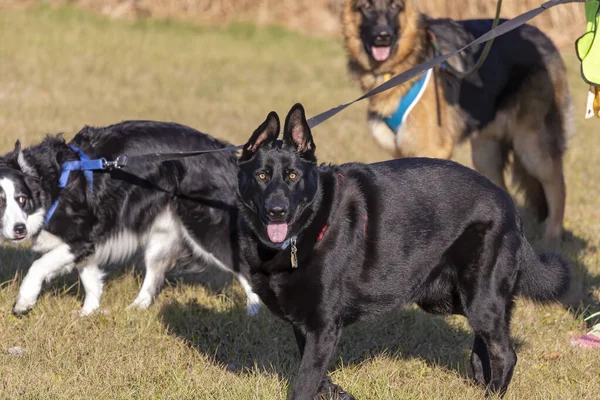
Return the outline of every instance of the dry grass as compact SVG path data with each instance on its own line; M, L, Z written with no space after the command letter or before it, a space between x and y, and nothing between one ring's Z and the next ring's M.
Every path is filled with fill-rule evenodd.
M340 16L343 0L312 0L308 1L288 0L0 0L0 6L11 7L27 4L44 3L60 4L71 3L114 17L125 17L148 16L163 18L188 19L216 22L248 20L263 23L280 25L307 33L317 33L329 35L340 35ZM448 17L460 19L490 17L495 14L496 0L438 0L420 1L416 0L423 12L436 17ZM535 20L534 24L545 30L560 45L567 43L563 38L566 33L574 33L581 29L583 21L583 6L579 4L571 4L554 8ZM509 18L539 6L543 0L506 0L503 4L503 17Z
M346 75L343 47L339 41L310 38L279 29L237 24L218 29L185 24L150 21L110 21L66 8L0 12L0 153L9 150L17 137L32 145L47 132L65 131L69 137L85 124L103 125L126 119L144 118L179 121L237 144L246 138L272 108L284 114L295 101L304 102L309 116L359 95ZM135 399L139 398L200 399L282 399L298 365L295 346L289 327L264 311L257 320L245 318L242 292L236 283L211 286L185 283L167 286L155 305L146 312L126 312L141 283L131 267L111 273L101 306L109 313L81 319L70 313L80 307L82 290L73 276L48 286L31 315L18 320L10 312L17 293L19 280L33 258L25 249L0 248L0 349L0 397L35 399ZM343 338L341 356L333 370L334 379L362 399L482 399L481 390L468 383L468 356L472 336L462 317L437 318L409 308L347 330ZM540 307L520 300L512 328L520 359L507 399L597 399L600 392L600 353L570 347L569 340L587 331L579 313L560 304ZM565 160L569 193L566 220L568 237L559 250L571 259L576 281L568 302L598 309L600 274L600 206L598 121L584 123L580 118L579 131ZM321 161L375 161L387 158L368 135L364 104L358 104L314 130ZM567 53L578 115L583 117L585 92L573 54ZM541 229L526 215L528 235L538 247ZM469 148L459 150L455 158L468 163ZM7 350L19 345L25 352L20 356L10 356ZM213 272L207 271L200 280L215 280Z

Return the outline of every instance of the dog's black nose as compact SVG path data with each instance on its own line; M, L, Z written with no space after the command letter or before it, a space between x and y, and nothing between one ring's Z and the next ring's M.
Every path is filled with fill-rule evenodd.
M18 236L25 236L27 233L27 229L25 224L21 223L18 223L14 225L13 229L14 233Z
M380 31L375 35L374 42L373 44L376 46L390 46L392 41L392 36L389 30L385 29Z
M287 206L286 206L280 204L276 205L268 206L267 210L267 214L270 220L273 221L284 221L286 218L288 214L288 210Z

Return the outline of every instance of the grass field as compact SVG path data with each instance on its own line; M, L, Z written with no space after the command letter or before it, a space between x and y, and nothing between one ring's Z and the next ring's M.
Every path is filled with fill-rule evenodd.
M219 23L235 21L254 21L260 24L273 24L313 35L339 36L341 29L341 21L340 14L345 0L313 0L309 1L287 0L67 0L71 4L113 18L134 18L138 16L147 16L180 20L199 20L210 23ZM584 22L584 14L582 4L564 4L549 10L533 22L561 44L572 44L571 34L576 35ZM417 2L420 10L434 17L462 19L475 18L492 18L495 14L497 2L493 0L428 0ZM502 17L510 18L537 7L542 3L538 0L509 0L502 3ZM52 4L64 4L65 0L0 0L0 9L4 8L25 7L41 3Z
M0 15L0 153L10 150L18 137L26 145L35 143L47 132L66 132L69 138L85 124L102 125L126 119L175 120L239 145L272 109L284 114L294 102L303 102L310 116L360 95L347 77L343 49L339 41L309 38L278 29L239 24L220 29L163 22L115 22L66 8L54 9L44 8L26 11L3 11ZM170 282L148 312L125 311L125 307L134 299L141 282L138 270L130 265L111 273L102 301L103 314L81 319L71 312L80 308L82 289L73 275L48 286L31 314L19 319L10 314L20 279L34 257L26 249L4 247L0 254L0 398L61 399L167 398L178 399L284 399L299 362L291 329L264 310L257 319L246 318L242 289L228 277L208 270L198 279L209 284ZM519 300L512 331L520 360L507 399L600 399L600 352L570 347L570 338L586 333L582 313L597 310L600 299L600 199L600 172L599 121L583 122L585 86L579 77L577 64L570 48L566 52L580 125L565 161L568 187L567 238L560 248L572 262L576 282L562 304L539 306ZM469 383L468 355L473 337L463 317L434 318L409 307L367 324L359 324L346 330L333 374L336 381L360 399L482 399L482 391ZM364 104L358 104L314 130L321 162L381 161L388 156L378 149L368 134ZM525 212L528 236L541 249L540 229ZM459 148L455 158L468 164L469 148ZM19 356L8 351L17 346L24 350Z

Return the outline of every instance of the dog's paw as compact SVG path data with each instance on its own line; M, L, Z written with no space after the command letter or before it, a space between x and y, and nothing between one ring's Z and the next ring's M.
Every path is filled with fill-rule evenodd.
M94 314L99 310L95 309L89 309L83 308L80 310L73 310L77 312L78 312L79 316L81 317L85 317L90 316Z
M326 399L337 400L356 400L353 395L345 391L338 385L332 384L328 391L319 393Z
M138 296L127 308L128 310L135 309L140 310L144 310L148 308L152 305L153 300L151 297L145 296Z
M35 304L35 301L30 301L18 300L13 308L13 314L16 316L23 316L29 313Z
M102 314L104 315L109 314L109 310L104 310L97 308L92 309L88 309L85 307L81 308L83 309L77 310L73 310L71 314L75 314L80 317L86 317L94 315L98 315Z
M319 394L318 398L328 399L333 400L355 400L355 397L351 394L342 389L339 385L333 383L330 377L328 375L320 386L319 390Z
M247 301L247 315L251 317L254 317L258 315L260 311L261 307L260 299L257 295L253 293L252 295L248 296Z

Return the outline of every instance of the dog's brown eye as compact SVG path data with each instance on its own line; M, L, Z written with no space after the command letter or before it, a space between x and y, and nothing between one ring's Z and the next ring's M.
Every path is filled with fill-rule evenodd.
M259 173L258 176L259 179L262 180L266 180L266 174L264 173Z
M19 196L17 199L18 203L22 206L25 204L26 200L27 199L23 196Z
M297 178L297 174L295 172L291 172L289 175L289 178L293 180Z
M390 4L390 8L393 10L399 10L400 8L400 4L396 3L397 2L393 2Z
M364 10L368 10L370 9L372 5L370 1L368 1L364 3L359 7Z

